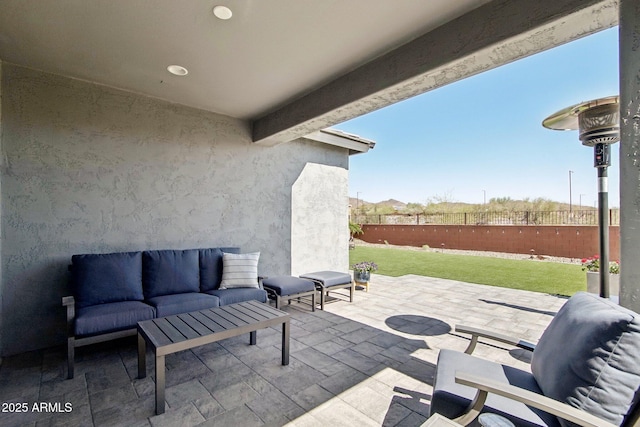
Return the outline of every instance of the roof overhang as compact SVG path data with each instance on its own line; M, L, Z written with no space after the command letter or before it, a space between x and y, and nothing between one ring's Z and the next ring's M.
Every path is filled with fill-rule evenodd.
M349 149L349 155L365 153L374 148L376 143L374 141L363 138L359 136L338 130L329 128L330 129L323 129L312 133L304 137L304 138L313 140L339 147Z

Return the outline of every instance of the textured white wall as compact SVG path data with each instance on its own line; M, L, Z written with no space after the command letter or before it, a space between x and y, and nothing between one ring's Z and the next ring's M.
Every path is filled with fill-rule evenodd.
M170 248L189 248L236 245L247 251L261 251L260 273L267 275L291 271L291 188L307 163L327 164L346 172L348 161L346 150L303 139L271 148L252 144L247 123L230 118L121 91L5 64L3 71L3 92L2 153L6 163L2 171L2 354L12 354L61 342L65 335L60 298L67 293L67 265L72 254ZM315 253L314 257L336 256ZM314 224L313 217L304 222Z
M348 171L342 168L318 164L308 163L293 186L292 195L291 244L291 274L295 276L305 273L325 270L348 271Z

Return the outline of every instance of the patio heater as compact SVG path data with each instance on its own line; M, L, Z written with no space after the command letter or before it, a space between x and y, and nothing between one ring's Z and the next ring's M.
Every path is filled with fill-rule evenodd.
M608 206L608 177L607 168L611 165L610 154L610 146L620 140L620 123L619 96L610 96L577 104L559 111L546 118L542 123L544 127L554 130L579 130L579 138L583 145L594 148L594 166L597 170L598 182L598 209L600 265L599 277L600 289L600 297L609 298L609 229Z

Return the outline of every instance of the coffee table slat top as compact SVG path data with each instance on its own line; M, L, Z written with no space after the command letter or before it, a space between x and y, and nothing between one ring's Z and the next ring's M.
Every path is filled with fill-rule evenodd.
M261 312L256 312L256 311L246 307L237 305L239 306L233 306L233 309L243 314L248 316L249 318L254 319L251 321L261 321L269 318L269 315L265 314Z
M243 307L229 307L230 309L229 311L239 318L248 323L252 323L258 321L262 321L267 319L267 317L257 315L257 313L253 313L249 310L244 310Z
M198 321L192 321L192 319L195 319L195 313L193 313L193 316L183 314L179 314L178 317L186 324L190 327L194 329L195 333L198 335L204 335L210 333L211 329L202 324L202 320L198 318Z
M179 332L168 320L168 318L163 318L153 319L158 327L167 337L172 343L180 341L185 339L184 335Z
M218 314L225 319L234 325L234 327L238 327L252 322L252 320L245 315L238 313L230 307L224 307L227 309L218 313Z
M189 348L193 347L196 343L191 340L196 340L201 345L207 342L213 335L217 335L217 340L222 338L228 330L230 336L235 336L245 329L249 332L255 330L258 323L263 327L268 327L282 323L284 317L290 317L287 313L272 308L266 304L250 301L211 309L143 321L138 323L140 331L146 336L149 343L161 354L168 354L177 351L186 345L185 341L191 341Z
M281 316L283 312L282 311L271 306L267 304L265 304L255 301L251 301L246 304L256 307L256 306L261 307L260 313L269 313L275 317Z
M202 311L202 313L210 319L212 320L223 328L223 330L232 328L238 325L236 325L220 315L219 313L208 311Z
M216 332L223 331L224 327L215 322L200 312L196 312L194 313L190 313L190 317L195 319L207 329L215 333ZM204 332L203 335L208 332Z
M187 323L181 319L179 315L177 315L167 319L171 325L175 328L184 336L188 339L197 338L203 334L198 333L196 329L192 325Z
M155 348L171 344L171 340L161 331L155 323L149 323L146 325L147 335L151 341L152 344Z

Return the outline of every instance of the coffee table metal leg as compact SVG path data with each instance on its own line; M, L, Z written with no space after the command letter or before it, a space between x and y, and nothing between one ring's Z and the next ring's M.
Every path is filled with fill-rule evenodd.
M146 342L142 335L138 332L138 378L146 378Z
M282 331L282 365L289 365L289 355L290 333L290 323L288 319L287 321L283 322Z
M156 413L157 415L165 413L165 355L159 356L156 355L156 364L155 368L156 380L155 392L156 396Z
M250 333L250 345L256 345L257 341L257 332L255 331L251 332Z

